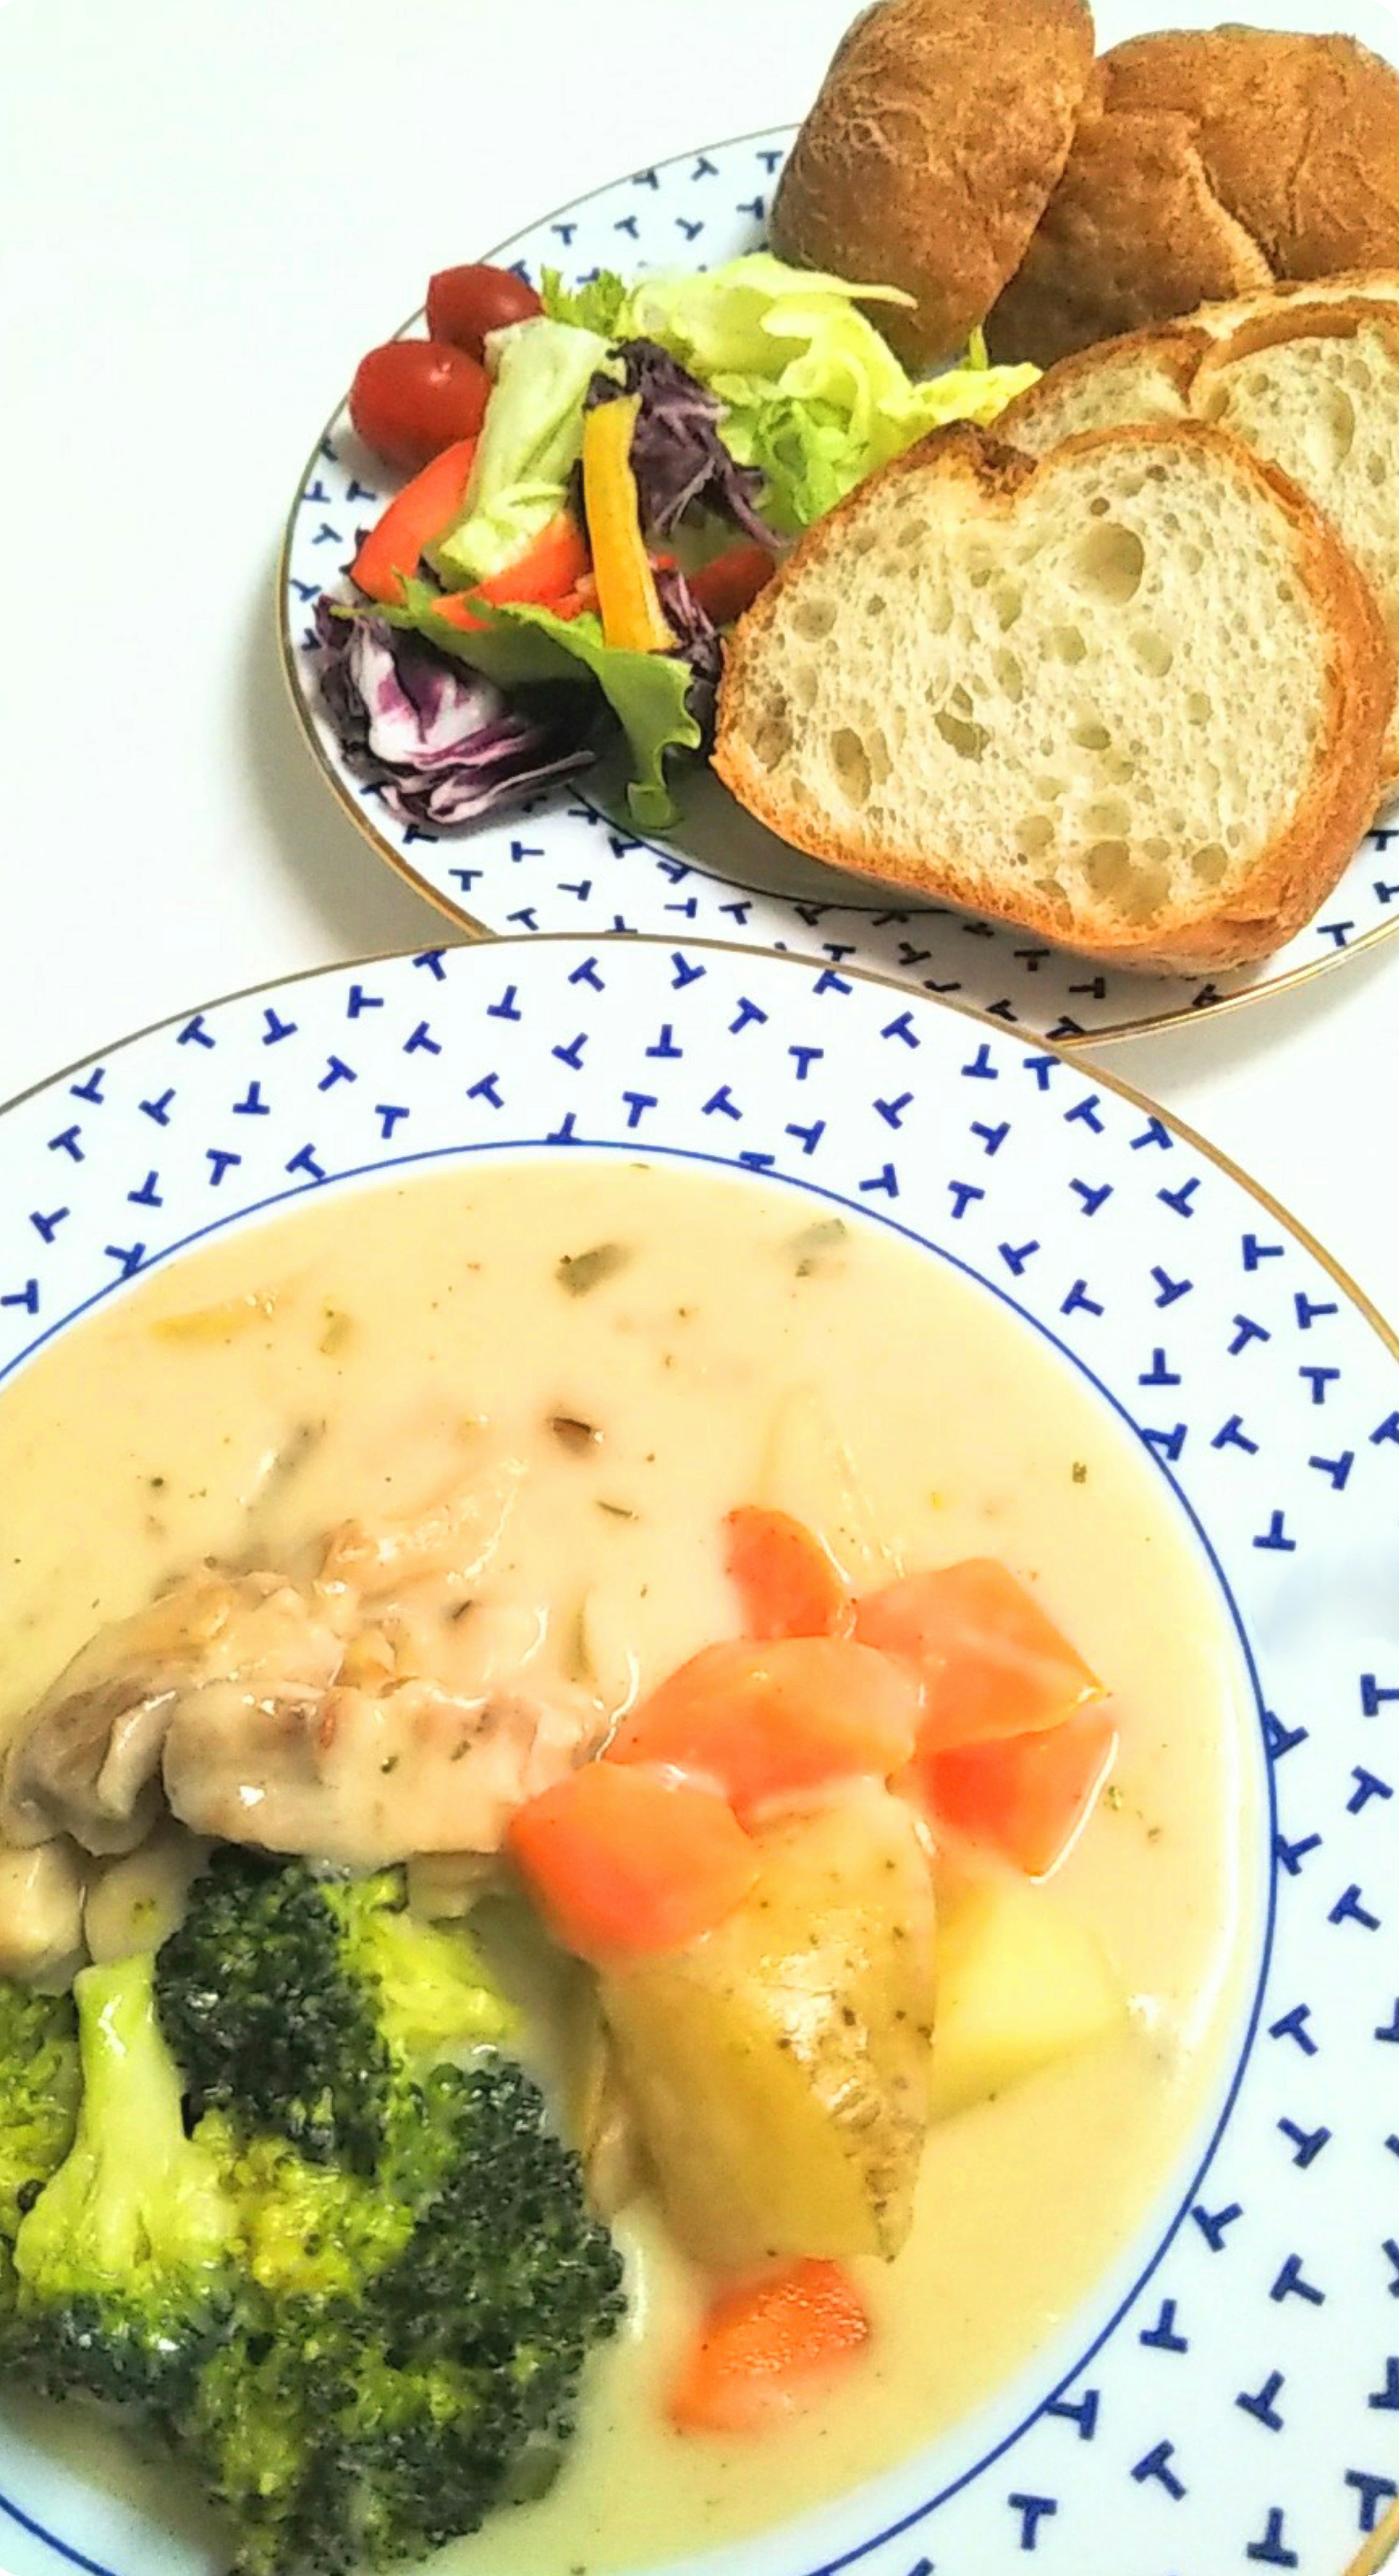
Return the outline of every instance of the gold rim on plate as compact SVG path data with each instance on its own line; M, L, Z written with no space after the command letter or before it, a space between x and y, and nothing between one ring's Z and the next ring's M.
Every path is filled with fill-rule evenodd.
M280 664L298 729L314 762L346 816L372 850L416 893L474 942L499 935L430 883L374 824L328 757L311 718L308 699L301 685L288 607L288 571L294 527L304 488L313 475L323 445L346 406L343 397L326 420L301 472L285 523L275 571L274 613ZM1399 908L1352 944L1312 958L1280 976L1225 995L1204 1009L1191 1006L1126 1020L1054 1042L1058 1051L1072 1055L1126 1039L1216 1019L1253 1001L1294 990L1374 948L1399 931ZM751 129L667 156L649 167L662 171L709 151L725 151L770 134L795 133L797 128L778 126ZM623 172L543 213L522 229L532 231L611 192ZM518 231L480 255L493 261L520 238ZM423 317L421 306L391 336L401 338ZM879 980L896 981L871 968Z

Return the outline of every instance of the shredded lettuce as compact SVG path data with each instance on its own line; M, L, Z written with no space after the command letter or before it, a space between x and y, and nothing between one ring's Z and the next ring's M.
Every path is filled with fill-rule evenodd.
M796 269L768 254L755 252L705 272L642 278L628 296L617 325L622 334L651 338L680 358L727 406L720 433L738 462L759 467L768 480L767 513L788 533L796 533L832 507L862 479L931 428L958 419L991 420L1036 374L1033 368L991 368L983 348L970 350L967 363L923 383L914 383L860 304L911 302L901 292Z
M492 335L487 348L495 379L460 517L427 551L445 584L462 588L492 576L521 555L565 505L570 475L581 451L585 395L596 373L608 366L609 342L596 331L536 316Z
M565 287L558 269L545 267L541 272L539 292L546 316L557 321L589 329L611 340L619 337L618 321L628 293L625 280L615 271L600 270L596 276L571 289Z
M665 830L677 820L677 809L666 778L665 757L670 750L695 751L701 747L701 727L688 702L693 673L685 656L631 651L605 645L600 621L588 612L566 620L539 606L513 603L480 608L486 623L478 632L463 632L434 614L437 595L424 582L408 582L403 607L379 612L395 625L409 626L453 656L468 663L503 691L549 681L595 682L621 724L631 752L633 772L627 791L632 818L645 830Z

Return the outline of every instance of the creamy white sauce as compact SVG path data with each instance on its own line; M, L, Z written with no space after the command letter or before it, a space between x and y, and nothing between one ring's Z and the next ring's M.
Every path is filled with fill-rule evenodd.
M1079 1375L1012 1312L952 1270L865 1224L823 1241L809 1198L671 1166L584 1159L456 1167L366 1195L332 1196L159 1272L41 1355L0 1397L0 1740L98 1623L128 1611L201 1556L288 1562L332 1522L412 1512L504 1450L527 1470L480 1600L521 1614L538 1675L578 1670L611 1706L737 1624L717 1536L723 1513L771 1483L774 1425L785 1402L808 1403L855 1468L878 1549L910 1568L995 1553L1028 1581L1112 1690L1123 1738L1113 1789L1046 1896L1098 1930L1138 2008L1119 2037L936 2130L925 2158L914 2236L894 2267L861 2267L877 2326L869 2362L801 2423L750 2446L671 2434L660 2401L702 2293L644 2211L622 2221L633 2303L626 2335L591 2369L575 2453L554 2491L447 2553L459 2576L603 2576L761 2529L891 2464L967 2413L1053 2333L1122 2250L1198 2131L1238 2009L1241 1893L1256 1872L1255 1766L1238 1660L1216 1585L1163 1476ZM628 1257L582 1296L560 1285L559 1261L610 1242ZM808 1508L833 1531L841 1517L824 1474ZM548 1426L562 1416L600 1434L567 1444Z

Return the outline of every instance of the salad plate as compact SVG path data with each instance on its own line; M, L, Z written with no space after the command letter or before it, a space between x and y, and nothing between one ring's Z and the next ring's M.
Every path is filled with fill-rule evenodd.
M705 937L858 964L931 994L952 997L1068 1047L1174 1025L1293 987L1382 942L1399 924L1399 830L1380 821L1315 919L1262 965L1213 975L1156 979L1074 956L1024 932L836 872L789 849L731 800L706 764L686 763L677 822L658 833L629 815L621 782L588 770L473 824L444 830L397 815L344 757L321 691L327 644L315 608L324 593L343 600L359 532L376 517L396 480L357 438L343 402L332 415L303 472L287 525L278 580L280 651L296 715L324 781L376 852L468 934L573 932ZM598 274L708 269L757 248L792 130L786 127L714 144L637 171L561 209L499 247L495 259L533 281L552 268L570 285Z
M1263 2568L1326 2576L1373 2564L1399 2489L1399 2229L1395 2222L1399 1758L1399 1344L1315 1244L1202 1142L1113 1081L1024 1031L836 960L750 953L688 936L613 939L540 933L342 966L209 1005L111 1048L15 1102L0 1118L0 1416L74 1336L100 1329L220 1244L251 1257L267 1226L346 1209L378 1235L421 1179L480 1189L493 1171L661 1169L792 1205L792 1225L893 1246L990 1321L1016 1371L1045 1371L1143 1491L1220 1627L1239 1712L1237 1780L1221 1830L1236 1846L1229 1979L1210 2000L1223 2036L1195 2112L1130 2225L1035 2345L965 2411L866 2482L750 2541L664 2561L670 2576L776 2576L1009 2574L1027 2560L1067 2576L1244 2576ZM215 2562L187 2527L166 2528L30 2413L0 2417L0 2556L12 2576L204 2576ZM1058 1519L1082 1478L1076 1468L1045 1500Z

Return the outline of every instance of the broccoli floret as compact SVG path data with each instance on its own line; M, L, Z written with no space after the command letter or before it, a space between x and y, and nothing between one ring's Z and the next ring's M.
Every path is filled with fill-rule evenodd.
M404 1873L394 1870L356 1881L324 1877L300 1862L272 1863L227 1846L218 1851L192 1891L186 1920L158 1954L157 1993L162 2027L185 2072L193 2113L220 2108L248 2135L271 2131L286 2138L308 2158L371 2176L380 2166L405 2080L416 2061L507 2036L514 2017L487 1978L468 1938L417 1922L406 1913Z
M606 2231L586 2210L578 2160L549 2130L543 2096L518 2066L494 2056L467 2070L439 2068L417 2094L425 2183L398 2250L354 2292L247 2302L240 2325L203 2370L178 2429L212 2496L227 2508L239 2536L238 2576L334 2576L342 2570L410 2561L477 2527L493 2508L547 2485L572 2430L581 2370L591 2350L614 2332L622 2310L620 2261Z
M15 2311L38 2386L118 2400L136 2425L162 2436L230 2518L236 2576L348 2576L351 2569L413 2561L549 2479L571 2431L582 2367L621 2316L621 2264L606 2229L587 2210L579 2161L552 2133L538 2087L491 2045L513 2019L465 1938L420 1927L404 1914L401 1873L348 1883L234 1854L205 1874L188 1922L157 1956L84 1972L77 1985L78 2048L55 2045L53 2096L70 2107L44 2149L53 2177L24 2169L13 2199L38 2195L15 2231ZM75 2135L68 2141L74 2055L83 2081Z
M180 2076L162 2039L154 2011L151 1960L144 1955L81 1973L75 1983L82 2089L72 2146L19 2225L14 2247L20 2328L39 2383L62 2395L78 2388L153 2413L173 2402L225 2328L237 2214L217 2153L185 2133Z
M22 2351L23 2337L17 2312L19 2281L12 2248L21 2222L72 2145L77 2113L79 2078L76 2012L70 1995L42 1995L9 1980L0 1980L0 2358L13 2366Z

